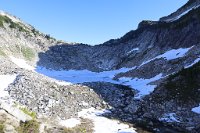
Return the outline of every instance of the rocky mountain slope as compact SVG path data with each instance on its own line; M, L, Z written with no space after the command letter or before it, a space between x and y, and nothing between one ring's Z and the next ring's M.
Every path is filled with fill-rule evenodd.
M151 132L168 132L172 133L177 132L187 132L198 133L200 130L200 100L198 95L200 87L199 83L200 39L200 15L200 0L191 0L182 7L170 15L162 18L158 21L143 21L139 24L138 29L129 32L119 39L113 39L99 45L93 46L82 44L70 44L62 42L52 38L48 35L41 33L31 26L23 22L19 19L4 12L0 12L0 80L5 82L4 84L0 83L0 109L1 107L0 117L4 115L4 120L0 122L0 131L9 132L24 132L26 127L30 130L38 129L32 132L114 132L146 132L144 128ZM9 119L15 119L15 122L9 124ZM104 130L98 126L105 123ZM106 126L110 124L115 125L111 129ZM130 123L135 125L128 125L121 121ZM26 126L25 124L32 125L37 127ZM21 115L17 118L16 113ZM115 122L117 118L120 122Z

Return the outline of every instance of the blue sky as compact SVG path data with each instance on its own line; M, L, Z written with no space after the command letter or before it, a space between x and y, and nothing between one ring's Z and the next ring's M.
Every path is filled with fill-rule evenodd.
M0 0L0 9L10 13L20 18L24 21L32 25L37 29L58 39L59 39L71 42L80 42L90 44L99 44L111 39L119 38L129 31L137 28L138 23L143 20L157 20L161 17L169 14L176 10L188 1L186 0Z

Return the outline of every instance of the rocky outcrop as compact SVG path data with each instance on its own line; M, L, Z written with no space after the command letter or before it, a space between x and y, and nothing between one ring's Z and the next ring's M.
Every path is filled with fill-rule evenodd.
M28 107L30 111L36 112L36 113L41 115L42 114L45 116L59 117L63 119L67 119L71 117L76 115L77 113L78 112L85 108L94 107L98 108L106 106L98 95L91 89L85 86L79 85L70 85L66 86L60 85L56 83L50 79L46 78L39 74L26 71L18 75L17 78L14 83L9 86L7 90L12 98L21 104Z

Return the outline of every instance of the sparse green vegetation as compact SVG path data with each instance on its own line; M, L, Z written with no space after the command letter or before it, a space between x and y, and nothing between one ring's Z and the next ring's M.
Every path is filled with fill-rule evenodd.
M19 31L29 33L29 31L27 30L18 23L14 22L9 18L6 16L4 16L0 15L0 27L4 27L4 23L10 24L9 25L9 27L14 29L18 29Z
M40 34L39 31L34 28L31 30L32 32L35 36Z
M49 35L45 35L45 38L49 40L50 38L51 40L51 36L48 34Z
M29 60L27 61L31 61L35 58L36 54L33 48L31 48L27 46L21 45L16 45L18 44L14 45L13 45L6 48L4 47L0 48L0 56L6 56L6 53L3 51L5 51L12 54L13 55L20 55L24 57L24 59Z
M36 118L36 113L31 111L26 108L19 107L21 108L18 108L26 114L30 116L34 119Z
M30 120L32 121L23 122L25 123L21 122L19 127L17 129L18 133L39 133L39 123L35 120Z
M32 49L28 47L23 47L22 46L21 51L23 55L27 60L31 60L35 57L35 53L34 53L33 49Z
M9 26L10 28L17 29L21 32L25 32L29 33L29 31L28 31L21 26L21 25L17 23L11 22Z
M0 124L0 133L4 133L3 129L4 131L4 125L2 124Z
M0 47L0 56L6 56L6 55L2 49Z
M4 23L9 23L11 21L8 17L4 16L1 16L0 14L0 27L3 27L4 25Z

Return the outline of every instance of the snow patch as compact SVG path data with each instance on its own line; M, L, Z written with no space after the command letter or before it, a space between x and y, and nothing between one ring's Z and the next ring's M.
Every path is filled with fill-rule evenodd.
M77 83L92 82L107 82L115 84L118 84L127 85L134 89L138 90L139 92L136 96L135 98L139 99L146 95L150 94L154 89L157 86L153 85L149 85L149 83L160 79L162 78L162 74L160 74L150 79L128 78L124 78L126 77L121 78L117 81L118 80L113 80L114 76L122 72L126 72L131 70L136 69L136 67L130 68L122 68L118 70L107 71L96 73L98 72L93 72L86 70L62 70L58 71L54 70L50 70L43 67L37 67L36 71L39 73L43 74L52 78L54 78L58 80L61 80L73 83Z
M94 124L94 133L136 133L135 128L129 127L129 125L121 123L120 122L116 120L112 120L102 116L102 114L106 113L110 113L110 111L106 110L96 110L93 108L89 108L91 109L83 109L80 113L79 111L78 116L84 118L92 120Z
M200 103L198 107L196 107L192 108L192 111L198 114L200 114Z
M134 48L128 52L126 53L129 54L139 50L139 48Z
M80 124L81 124L80 120L75 118L70 118L72 119L62 120L59 122L60 125L65 127L68 128L72 128Z
M137 99L141 99L143 96L148 95L152 92L153 92L156 87L156 85L152 85L148 84L150 83L157 80L161 79L163 74L162 73L150 79L145 79L135 78L131 79L133 78L127 78L123 77L118 80L122 83L121 84L130 86L130 87L135 89L139 91L140 92L136 94L135 98Z
M24 69L34 71L35 68L27 64L25 60L16 58L12 56L8 57L12 60L11 61L19 67Z
M138 67L140 67L156 59L164 58L165 59L169 61L170 60L176 59L179 58L184 57L186 54L192 47L188 48L184 48L174 49L168 51L161 55L157 56L154 58L144 62Z
M107 71L96 73L98 72L92 72L88 70L60 70L58 71L54 70L50 70L43 67L39 67L39 65L36 69L36 72L40 73L52 78L56 78L55 79L69 82L74 83L94 82L107 82L116 83L117 85L117 81L113 80L114 76L119 73L124 72L126 72L135 69L135 67L133 68L122 68L118 70Z
M200 57L196 59L196 61L195 59L193 63L189 65L184 67L184 68L188 68L191 67L200 61Z
M55 80L55 84L56 83L59 85L63 86L67 86L72 85L72 83L63 81Z
M16 78L17 75L0 75L0 98L6 97L10 95L8 93L5 89L9 86L8 85L14 82Z
M82 100L81 105L85 106L89 106L89 104L84 101L83 102Z
M26 70L30 70L31 71L36 72L35 68L31 66L28 64L27 63L24 59L14 58L16 57L11 56L9 57L13 63L17 65L17 66ZM72 85L72 83L63 81L56 80L52 80L59 85L65 86ZM47 74L46 76L48 76ZM49 77L51 77L50 75ZM57 79L56 77L55 79Z
M176 122L180 122L177 118L176 114L174 113L166 113L168 114L164 114L162 118L159 118L160 121L168 122L169 123Z

